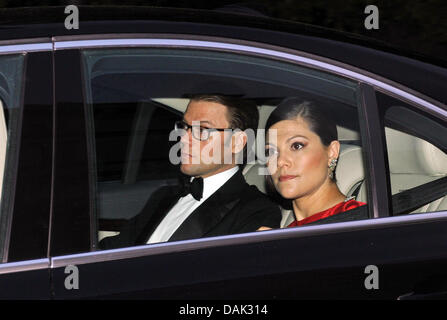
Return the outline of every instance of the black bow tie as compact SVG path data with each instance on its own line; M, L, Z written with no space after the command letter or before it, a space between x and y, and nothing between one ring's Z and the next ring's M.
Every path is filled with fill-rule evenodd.
M181 197L183 197L191 193L191 194L198 202L202 198L203 192L203 178L199 177L193 179L190 183L189 179L185 179L182 184Z

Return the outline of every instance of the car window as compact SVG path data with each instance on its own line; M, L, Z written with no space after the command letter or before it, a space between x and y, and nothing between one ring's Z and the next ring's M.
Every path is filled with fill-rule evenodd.
M122 223L138 214L143 208L148 198L159 187L175 183L178 169L169 160L169 151L174 143L169 141L169 136L174 122L182 118L181 113L175 111L153 101L134 101L136 102L104 104L95 105L94 111L97 177L97 194L96 203L99 221L99 230L108 230L99 234L99 240L106 236L114 234Z
M169 153L178 141L170 141L169 136L173 131L175 121L180 120L192 95L217 93L249 99L256 102L260 115L259 129L263 129L269 115L284 98L295 97L315 101L322 111L336 123L341 149L336 171L337 183L340 189L347 198L353 197L367 204L367 175L365 171L357 108L358 83L332 74L284 62L226 52L218 52L209 50L145 48L83 49L81 55L83 61L86 105L88 109L91 142L90 149L95 169L92 173L95 193L94 215L98 221L98 240L118 233L125 222L139 214L153 193L164 186L176 184L179 171L178 163L171 163ZM263 135L258 133L252 160L242 170L248 184L256 185L261 191L266 192L265 175L261 174L265 168L264 146ZM282 205L283 215L282 226L287 226L294 217L289 207L278 201Z
M13 156L14 150L16 150L17 144L16 136L18 132L18 119L22 96L23 65L25 56L21 54L17 55L6 55L0 56L0 187L1 201L0 205L1 209L0 214L0 257L3 257L3 246L6 237L8 213L12 205L10 193L12 189L11 169L9 169L16 160Z
M442 121L428 114L423 113L403 102L387 96L381 93L377 93L379 105L383 113L388 159L390 187L393 198L393 215L442 211L447 210L447 184L443 182L447 177L447 128ZM400 204L396 203L398 199Z

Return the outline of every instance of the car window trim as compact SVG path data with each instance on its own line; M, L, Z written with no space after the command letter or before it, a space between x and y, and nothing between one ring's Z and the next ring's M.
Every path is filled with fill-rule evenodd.
M180 35L173 35L163 38L158 35L147 35L153 38L133 37L133 38L116 35L108 37L104 35L96 38L93 34L87 38L74 37L54 37L54 50L98 48L139 47L157 47L203 49L233 52L244 54L252 54L267 58L280 60L332 73L353 80L371 85L377 90L381 90L385 93L394 95L419 108L423 107L438 116L442 117L447 121L447 106L440 102L395 82L374 74L340 62L295 50L258 43L225 38L195 37Z
M25 39L0 41L0 55L7 55L22 54L26 55L27 53L53 51L53 44L49 38L38 38L36 39ZM13 205L8 212L4 212L3 214L7 215L4 229L6 233L2 247L0 250L0 256L1 260L0 267L0 274L10 272L4 270L15 270L17 265L20 271L24 268L29 271L29 268L25 266L29 264L33 266L38 265L37 269L41 269L39 262L33 262L45 260L49 266L49 259L44 259L7 263L8 258L13 216ZM25 87L25 78L27 66L27 57L25 56L22 80L21 99L20 97L21 104L19 107L21 111L19 116L18 123L19 136L15 137L18 141L16 154L20 148L20 144L22 127L22 118ZM10 202L14 204L16 184L16 179L14 179L13 183L10 187ZM18 162L14 166L12 174L16 177ZM17 158L17 153L14 157Z
M299 238L345 232L349 232L392 227L397 226L409 225L417 223L429 223L439 221L447 221L447 211L439 211L441 212L423 213L383 218L325 224L295 228L274 229L266 231L232 235L186 240L175 242L167 242L116 249L97 251L75 254L60 256L50 257L50 269L63 267L69 265L81 265L85 264L120 260L165 254L173 254L186 251L195 250L233 245L240 245L252 243L272 241L294 238Z
M47 269L51 266L50 265L51 260L48 258L44 258L40 259L26 260L23 261L7 263L0 264L0 275L12 273L13 273L38 270Z
M82 94L83 109L85 114L84 119L85 124L87 143L86 141L88 166L89 174L89 178L90 197L89 201L90 231L90 244L91 250L95 251L98 250L98 235L99 225L96 206L97 184L98 179L97 175L96 146L95 129L93 108L86 102L89 101L89 91L87 88L85 70L85 63L83 60L82 55L80 52L78 57L77 57L80 68L80 82Z
M16 44L3 44L3 46L0 42L0 55L5 54L14 54L26 52L31 52L52 51L53 49L53 43L49 42L45 42L43 43L38 43Z
M392 212L391 201L391 189L389 181L388 169L386 159L386 143L384 134L382 132L382 128L376 95L374 88L362 82L359 86L359 121L362 143L362 147L365 153L364 159L366 166L366 171L369 174L364 178L368 184L368 200L369 208L372 212L374 218L391 216Z
M69 50L61 53L53 52L53 75L56 86L53 97L54 112L53 119L55 125L53 130L54 140L53 170L51 213L51 225L49 247L49 256L65 254L66 243L62 239L69 239L79 251L95 250L96 238L96 219L92 216L93 208L91 198L95 193L93 179L88 172L97 172L92 170L89 151L86 147L89 143L87 134L88 130L84 94L81 59L79 50ZM80 148L78 152L81 159L75 170L67 164L74 165L70 160L64 161L62 155L66 152L70 153L74 150L66 148L70 145L63 143L68 121L71 127L70 134L79 135L75 143L76 148ZM76 205L72 205L66 201L65 190L72 190L76 200ZM75 226L64 231L64 224L73 224L74 215L78 219ZM79 180L74 184L73 176L69 176L74 172L79 176ZM67 72L71 72L70 77L66 77ZM73 251L73 246L68 248ZM72 126L73 122L77 125Z
M24 143L23 137L26 129L30 130L29 124L23 125L27 118L25 114L30 112L29 105L34 105L36 96L40 98L39 102L48 99L47 104L42 104L48 106L48 110L44 109L44 111L52 110L47 114L48 118L46 124L52 123L53 111L52 90L54 86L52 79L52 67L48 68L46 63L51 63L52 49L48 50L43 50L19 52L21 54L25 55L25 63L24 67L22 80L20 112L18 118L19 125L17 129L18 133L17 153L15 156L18 160L14 165L14 181L10 188L13 188L9 201L12 203L8 213L7 232L4 248L3 257L3 262L8 263L26 261L43 257L49 257L47 250L40 256L34 256L15 258L10 256L17 253L12 248L17 244L17 240L23 236L14 236L21 233L15 229L24 224L17 224L20 216L16 213L21 211L16 208L25 203L18 198L25 196L17 193L18 184L20 180L21 172L19 167L24 159L21 154ZM49 177L48 188L48 202L45 202L45 206L48 205L48 209L43 210L45 219L50 218L51 210L52 167L49 161L48 165L40 169L47 169L50 173L45 177ZM43 93L40 91L37 93L30 88L36 88L31 84L36 83L37 78L42 82L43 76L49 76L49 82L43 82L44 83L49 83L48 87L49 91ZM52 149L52 137L53 133L47 132L45 139L48 145L47 149ZM46 70L43 72L37 72L33 66L43 66ZM31 62L39 57L41 59L45 58L45 64ZM40 234L48 240L49 230ZM48 157L51 162L52 154ZM37 217L36 223L39 222L39 217ZM51 48L53 44L49 43Z

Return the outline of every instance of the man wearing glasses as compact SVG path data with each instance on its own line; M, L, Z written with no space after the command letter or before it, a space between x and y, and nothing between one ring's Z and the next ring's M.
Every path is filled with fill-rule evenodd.
M260 226L268 226L272 228L279 228L281 214L278 206L272 202L254 186L249 186L243 176L238 159L241 155L246 156L247 142L247 134L243 131L250 129L255 131L258 125L259 115L256 105L246 100L220 95L199 95L191 98L182 121L175 122L175 128L181 135L180 145L181 162L180 169L186 178L182 186L167 186L158 190L153 194L144 208L137 216L129 221L117 236L106 238L100 242L100 247L104 249L214 236L256 231Z

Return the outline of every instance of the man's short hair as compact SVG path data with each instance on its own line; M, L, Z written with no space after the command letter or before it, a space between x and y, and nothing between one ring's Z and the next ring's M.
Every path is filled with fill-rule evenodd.
M243 131L251 128L256 136L256 131L258 127L259 119L259 112L256 104L254 101L237 97L214 94L201 94L199 95L195 95L191 97L191 101L205 101L218 103L227 107L228 115L227 119L231 129L239 129ZM248 140L246 145L243 150L243 162L245 165L247 158L247 148L252 151L252 146L248 146Z

